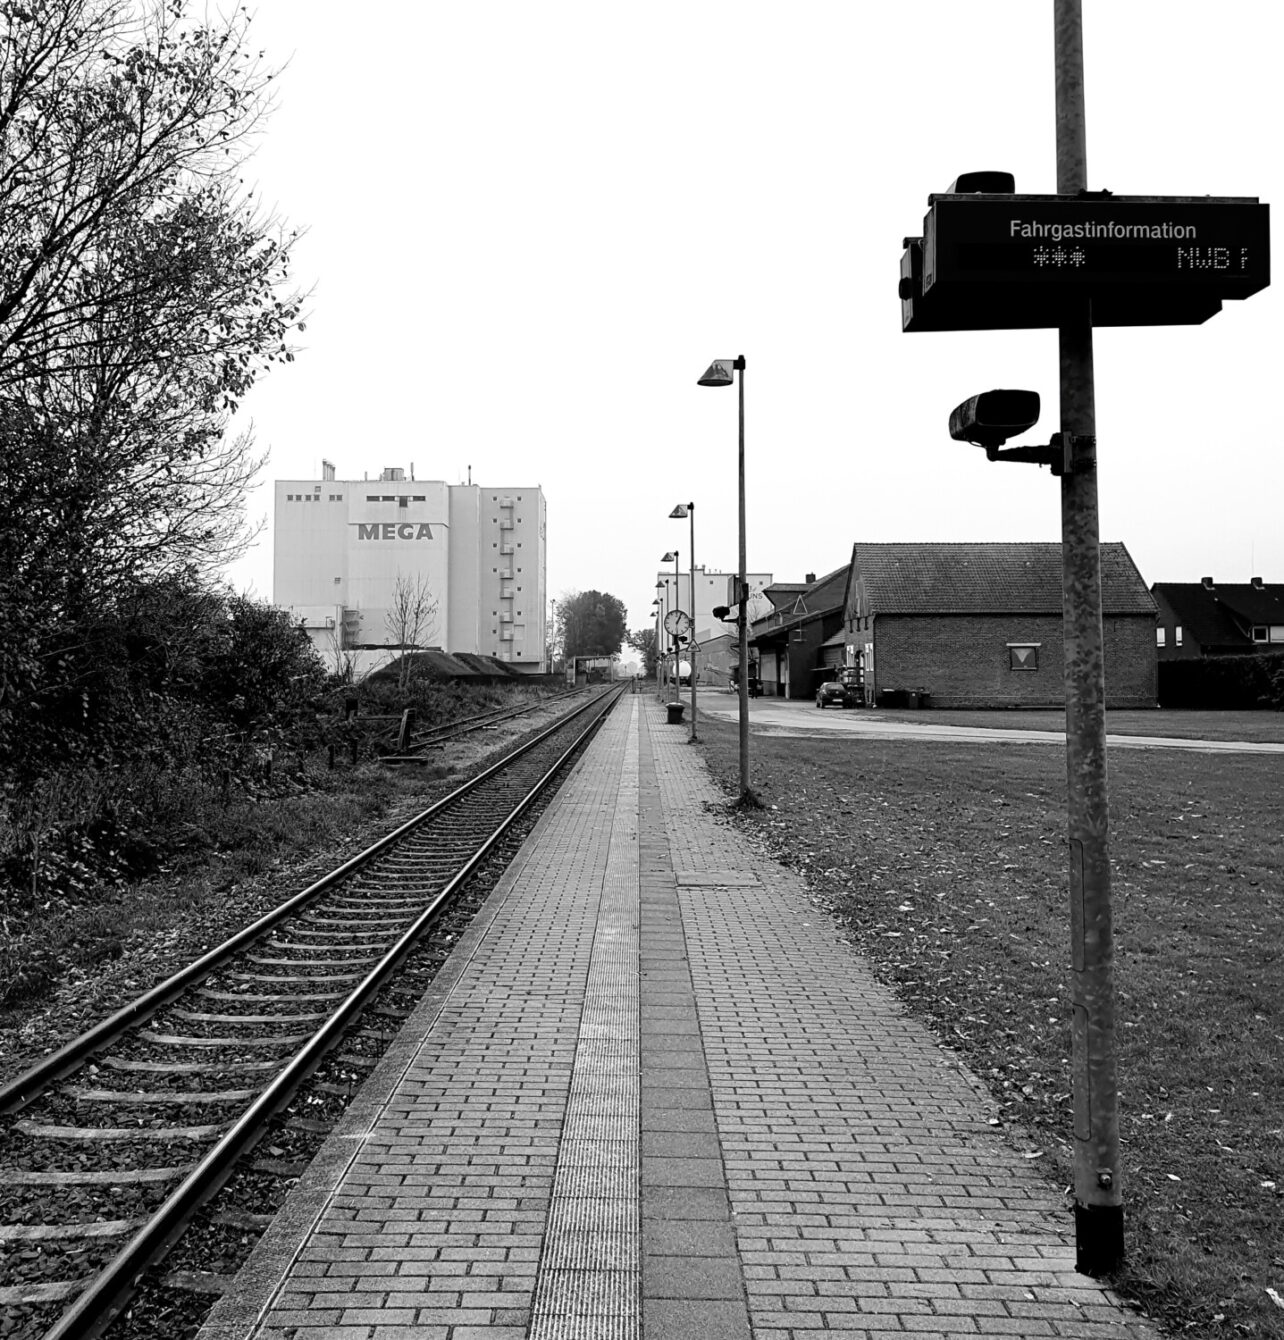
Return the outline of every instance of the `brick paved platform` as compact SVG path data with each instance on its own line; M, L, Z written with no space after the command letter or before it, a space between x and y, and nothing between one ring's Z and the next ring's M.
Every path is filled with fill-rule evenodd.
M1071 1224L1058 1195L989 1124L986 1095L876 981L789 871L762 863L708 807L721 803L683 726L668 726L655 699L635 695L615 712L362 1092L203 1331L200 1340L561 1340L784 1340L795 1337L1049 1336L1148 1340L1154 1333L1098 1285L1074 1272Z

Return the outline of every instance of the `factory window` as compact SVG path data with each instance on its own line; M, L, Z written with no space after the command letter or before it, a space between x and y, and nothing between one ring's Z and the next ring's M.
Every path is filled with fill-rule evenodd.
M426 495L413 495L413 501L420 502L426 501Z
M333 579L334 584L341 584L341 578L337 576Z
M367 502L376 502L380 501L379 495L367 495Z
M1037 671L1039 667L1038 660L1038 655L1040 644L1007 644L1009 657L1009 668L1013 671Z
M409 496L403 495L398 497L398 504L400 508L407 509L409 506Z
M391 502L396 501L395 495L382 495L380 501Z
M286 497L287 501L293 501L295 496L291 494L287 494Z

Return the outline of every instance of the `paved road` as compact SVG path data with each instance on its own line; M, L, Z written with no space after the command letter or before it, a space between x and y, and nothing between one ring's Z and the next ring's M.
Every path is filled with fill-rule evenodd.
M1063 731L974 727L932 723L930 711L921 723L889 719L876 710L816 709L812 701L763 698L750 701L751 731L761 735L791 737L855 736L870 739L913 739L942 742L1065 744ZM1173 737L1108 734L1107 741L1111 747L1175 749L1200 752L1284 754L1284 744L1272 743L1200 740ZM738 720L738 699L725 694L701 693L697 701L701 715L732 721Z

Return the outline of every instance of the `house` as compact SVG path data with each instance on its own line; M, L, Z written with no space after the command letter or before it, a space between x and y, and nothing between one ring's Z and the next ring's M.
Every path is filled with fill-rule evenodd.
M1058 707L1064 704L1062 585L1062 546L1058 543L859 543L854 544L844 602L845 660L863 667L866 700L873 703L896 701L892 694L926 694L934 707ZM1155 707L1157 703L1156 603L1123 543L1104 543L1100 548L1107 707Z
M776 583L764 589L773 606L772 613L754 622L749 635L750 661L757 661L763 695L796 698L811 698L824 678L832 677L844 659L843 626L844 597L847 588L848 568L845 564L818 580L810 573L804 583Z
M1284 650L1284 585L1264 583L1261 577L1253 577L1249 583L1217 585L1212 577L1204 577L1200 583L1155 583L1151 588L1159 613L1156 636L1160 662Z

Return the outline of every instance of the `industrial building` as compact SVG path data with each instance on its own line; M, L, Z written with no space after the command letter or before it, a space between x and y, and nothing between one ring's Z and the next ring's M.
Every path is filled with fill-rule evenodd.
M488 655L510 664L515 671L536 672L546 669L546 504L539 486L487 486L416 480L412 469L384 468L376 480L339 480L333 464L323 461L321 480L281 480L275 482L273 602L301 622L328 667L361 675L413 647L437 647L450 652Z

